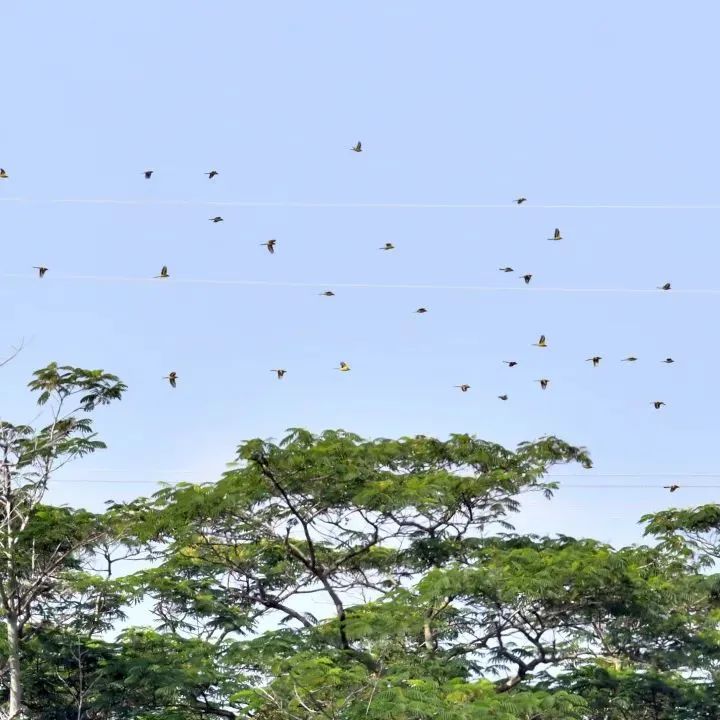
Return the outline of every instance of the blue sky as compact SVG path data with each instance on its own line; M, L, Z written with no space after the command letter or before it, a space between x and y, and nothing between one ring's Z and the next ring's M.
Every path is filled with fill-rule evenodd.
M717 204L719 106L714 92L719 8L713 3L448 2L207 2L131 1L17 4L2 8L4 57L0 161L11 177L0 185L2 344L28 343L14 363L0 370L3 416L25 422L35 413L23 386L33 369L52 360L116 372L130 387L124 402L97 415L110 449L65 473L50 498L91 508L153 490L132 480L215 479L243 438L281 436L287 426L342 427L370 436L469 432L510 445L550 432L591 449L598 473L717 472L716 363L720 345L713 327L720 296L672 293L568 293L342 288L332 300L318 297L319 288L193 284L172 279L234 279L279 282L516 286L523 281L496 271L505 264L533 275L536 288L652 288L669 280L677 290L717 287L719 210L541 209L544 204ZM713 501L718 490L686 488L672 496L652 488L566 488L552 504L530 502L520 522L522 528L592 535L621 544L637 538L636 518L656 508ZM366 203L507 203L498 209L376 209L202 206L208 201ZM163 283L62 279L71 275L150 277L167 263L173 278ZM56 199L137 199L137 205L57 204ZM171 369L181 377L174 392L161 379ZM274 257L258 245L272 236L279 241ZM33 264L51 268L43 282L31 276ZM531 348L540 333L548 335L550 349ZM280 383L267 370L278 366L289 369ZM651 477L624 480L632 484L666 484ZM583 361L595 353L605 358L598 369ZM544 394L533 381L541 376L553 381ZM352 365L349 375L333 371L341 359ZM545 242L557 225L566 240ZM391 254L376 249L389 240L398 248ZM618 361L631 353L641 360L632 366ZM649 404L656 398L669 404L658 413ZM465 395L452 387L465 381L473 386ZM520 194L529 199L522 208L509 205ZM364 153L348 150L360 138ZM212 183L202 173L220 170ZM521 362L508 371L501 360Z

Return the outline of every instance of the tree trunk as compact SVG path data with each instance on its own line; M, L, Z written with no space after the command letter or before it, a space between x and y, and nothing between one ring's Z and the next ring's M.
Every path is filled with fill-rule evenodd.
M22 703L22 689L21 671L19 649L19 629L18 618L14 613L10 613L6 618L6 623L8 646L8 664L10 675L10 688L8 714L8 720L17 720L22 717L21 713Z

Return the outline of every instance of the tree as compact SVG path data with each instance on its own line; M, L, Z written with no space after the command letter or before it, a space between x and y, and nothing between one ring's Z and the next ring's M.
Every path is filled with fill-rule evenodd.
M468 563L483 542L482 535L489 527L511 528L505 517L519 508L518 493L538 490L549 495L554 485L541 479L554 463L575 461L590 466L588 454L553 437L522 445L514 452L466 435L455 435L445 442L424 437L367 441L344 431L328 431L319 436L295 429L278 445L253 439L238 450L239 468L229 471L218 484L202 486L183 485L161 491L152 497L112 509L133 526L137 543L147 543L151 557L163 560L159 566L136 575L138 592L154 599L153 611L163 631L216 643L218 654L238 658L237 636L273 617L296 630L263 638L274 647L292 648L318 678L330 662L341 675L349 673L370 693L380 677L386 677L390 660L401 650L404 663L420 646L439 669L440 640L453 597L435 598L419 613L407 604L407 588L415 579L453 563ZM302 599L325 600L333 610L331 622L299 604ZM377 628L366 637L368 609L384 604L378 620L388 639ZM243 668L270 673L271 667L245 657ZM277 687L264 689L265 717ZM399 643L395 635L399 628L408 635ZM235 696L241 704L248 700L242 693ZM358 598L363 598L370 604L357 606ZM286 691L301 693L296 686Z
M93 431L91 418L81 416L121 398L126 386L116 377L99 370L87 370L53 363L35 373L29 389L39 393L37 404L49 410L49 423L37 429L0 420L0 557L0 603L7 633L7 665L10 679L8 713L10 720L20 717L23 711L23 691L21 662L22 646L26 626L37 610L41 616L44 603L56 596L65 571L78 567L79 558L107 536L108 528L99 516L85 511L49 507L42 504L52 473L67 463L105 447Z

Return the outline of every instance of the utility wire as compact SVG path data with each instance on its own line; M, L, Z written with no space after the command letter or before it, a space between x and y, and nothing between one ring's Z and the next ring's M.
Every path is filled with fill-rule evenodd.
M355 209L512 209L516 212L521 212L527 209L624 209L651 210L720 210L720 204L678 204L656 203L549 203L533 204L529 202L523 204L522 209L518 209L515 203L453 203L365 202L321 202L287 201L183 200L168 200L149 198L125 199L101 198L77 198L45 199L14 197L0 198L0 202L22 204L110 205L125 206L198 206L258 208Z
M658 294L720 295L720 288L692 289L675 289L666 292L653 288L571 288L549 287L528 287L520 285L512 287L438 284L368 283L303 282L232 279L197 278L171 278L162 280L163 284L227 285L254 287L289 287L326 289L330 288L361 289L447 290L452 291L550 293ZM123 283L160 283L158 279L151 276L125 276L53 274L52 271L42 280L46 283L51 280L108 282ZM0 273L0 278L30 280L38 281L37 274L24 274Z

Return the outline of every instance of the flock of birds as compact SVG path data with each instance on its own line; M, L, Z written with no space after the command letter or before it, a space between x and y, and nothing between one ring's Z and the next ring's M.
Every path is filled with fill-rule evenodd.
M172 371L162 379L167 380L171 388L176 388L179 377L176 371ZM277 239L270 239L260 245L265 247L270 254L275 254ZM546 335L541 335L536 343L531 344L535 347L542 348L548 348ZM274 373L278 380L282 380L288 371L283 368L274 368L269 371ZM168 266L163 265L156 279L170 279ZM552 237L547 239L554 242L563 240L560 228L555 228ZM586 359L590 363L597 368L604 357L597 355ZM50 268L43 266L33 266L42 280ZM551 382L547 377L536 380L542 390L546 390ZM533 273L526 273L518 276L526 285L530 284L533 278ZM347 362L341 361L336 369L341 372L350 372L351 368ZM359 141L349 149L358 154L363 151L362 142ZM394 243L387 242L378 250L385 251L391 251L395 249ZM650 403L657 411L667 404L655 399ZM464 383L454 386L464 393L471 389L471 385ZM220 174L214 169L204 173L210 181ZM142 173L146 180L151 180L155 170L148 169ZM662 291L670 291L672 287L669 281L656 288ZM502 362L510 368L517 367L518 362L514 360L506 360ZM513 202L519 206L528 201L526 197L517 197ZM508 273L515 272L514 268L508 266L499 268L499 272ZM218 215L208 219L213 223L219 223L224 221L223 217ZM330 298L336 296L332 290L326 290L319 295ZM676 484L662 486L671 492L675 492L680 486ZM639 359L633 355L622 359L621 362L635 362ZM0 179L8 179L9 175L5 169L0 168ZM510 397L505 393L497 396L500 401L507 401ZM660 362L667 364L675 363L674 358L668 357ZM428 308L420 307L414 313L423 314L428 312Z

